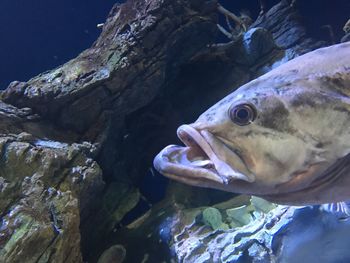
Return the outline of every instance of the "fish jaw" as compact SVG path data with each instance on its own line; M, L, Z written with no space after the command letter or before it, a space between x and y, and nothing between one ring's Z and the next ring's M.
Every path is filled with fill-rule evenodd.
M190 147L185 147L174 145L169 145L160 152L155 158L153 162L155 169L165 176L171 179L187 184L195 186L208 187L212 188L216 184L224 184L225 181L220 177L213 171L208 168L197 166L191 166L192 162L188 160L186 156L190 151ZM210 166L211 162L207 165Z
M299 205L327 203L350 200L350 135L349 131L350 115L350 94L349 90L350 78L350 42L313 51L297 58L244 85L208 109L189 128L185 125L179 128L178 135L186 146L169 146L156 157L154 164L158 171L168 177L184 183L196 186L214 188L232 192L256 195L278 203ZM249 103L255 106L258 116L253 122L246 126L238 126L233 123L228 112L231 107L241 103ZM240 172L241 176L230 176L233 171ZM239 158L243 159L244 163L238 162ZM239 153L238 157L231 152ZM344 158L345 162L338 162Z
M183 125L178 128L177 134L179 138L186 146L181 146L171 145L163 149L154 159L154 167L162 174L172 179L185 183L196 186L215 188L230 191L230 186L233 181L241 181L252 184L255 180L255 176L245 168L243 163L237 154L230 150L219 140L207 130L198 130L189 125ZM236 165L234 167L226 162L225 159L235 160Z

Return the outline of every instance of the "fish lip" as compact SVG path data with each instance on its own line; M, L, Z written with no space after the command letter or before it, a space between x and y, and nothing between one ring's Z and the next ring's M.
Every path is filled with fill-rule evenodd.
M220 177L219 177L217 173L208 169L203 168L199 167L196 167L196 174L194 175L191 168L178 162L172 162L169 156L175 152L182 151L188 151L191 147L186 147L175 145L169 145L162 150L154 159L153 164L157 171L170 178L170 179L174 179L179 181L193 185L198 185L198 181L206 180L208 183L208 187L210 187L210 182L213 182L221 184L227 183ZM179 170L181 171L181 176L177 175Z
M177 133L178 137L185 145L185 147L181 146L171 145L165 148L158 154L154 160L154 167L162 174L173 179L178 179L178 177L186 177L191 180L207 180L222 184L227 184L233 180L241 180L253 183L254 179L243 174L233 168L218 157L211 145L212 143L208 137L209 132L207 130L203 133L188 125L183 125L178 128ZM208 161L209 166L204 166L194 165L194 158L201 158L200 163ZM221 140L217 143L224 145ZM238 158L242 158L239 155Z

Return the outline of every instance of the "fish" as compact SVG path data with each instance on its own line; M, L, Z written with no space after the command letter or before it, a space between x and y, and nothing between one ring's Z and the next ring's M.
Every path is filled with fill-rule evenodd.
M181 125L177 131L177 136L185 146L171 145L166 147L155 157L153 162L155 169L166 177L188 185L222 190L239 194L253 195L278 204L291 205L313 205L342 202L350 200L350 42L318 49L295 58L238 88L201 114L194 123Z

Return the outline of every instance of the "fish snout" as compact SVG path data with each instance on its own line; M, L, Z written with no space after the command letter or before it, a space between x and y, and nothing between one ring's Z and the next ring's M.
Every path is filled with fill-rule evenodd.
M223 180L227 184L230 179L238 179L243 180L249 182L254 182L255 178L252 174L248 172L244 165L238 156L224 145L222 141L218 140L215 136L205 129L201 130L197 130L191 125L183 125L178 128L177 134L179 138L186 146L190 148L195 157L199 155L204 158L209 160L216 172ZM229 158L233 163L238 165L241 169L237 170L236 167L232 167L227 161ZM242 169L246 171L246 174L241 173ZM193 159L191 155L189 155L189 159Z

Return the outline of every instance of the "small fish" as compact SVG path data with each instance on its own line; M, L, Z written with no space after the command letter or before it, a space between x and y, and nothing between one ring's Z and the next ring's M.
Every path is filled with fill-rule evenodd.
M219 189L237 193L254 195L279 204L300 205L332 203L350 200L350 42L347 42L313 51L288 62L264 75L244 85L214 105L205 112L192 124L179 126L177 134L186 147L171 145L161 151L154 159L154 166L161 173L170 178L189 185Z

